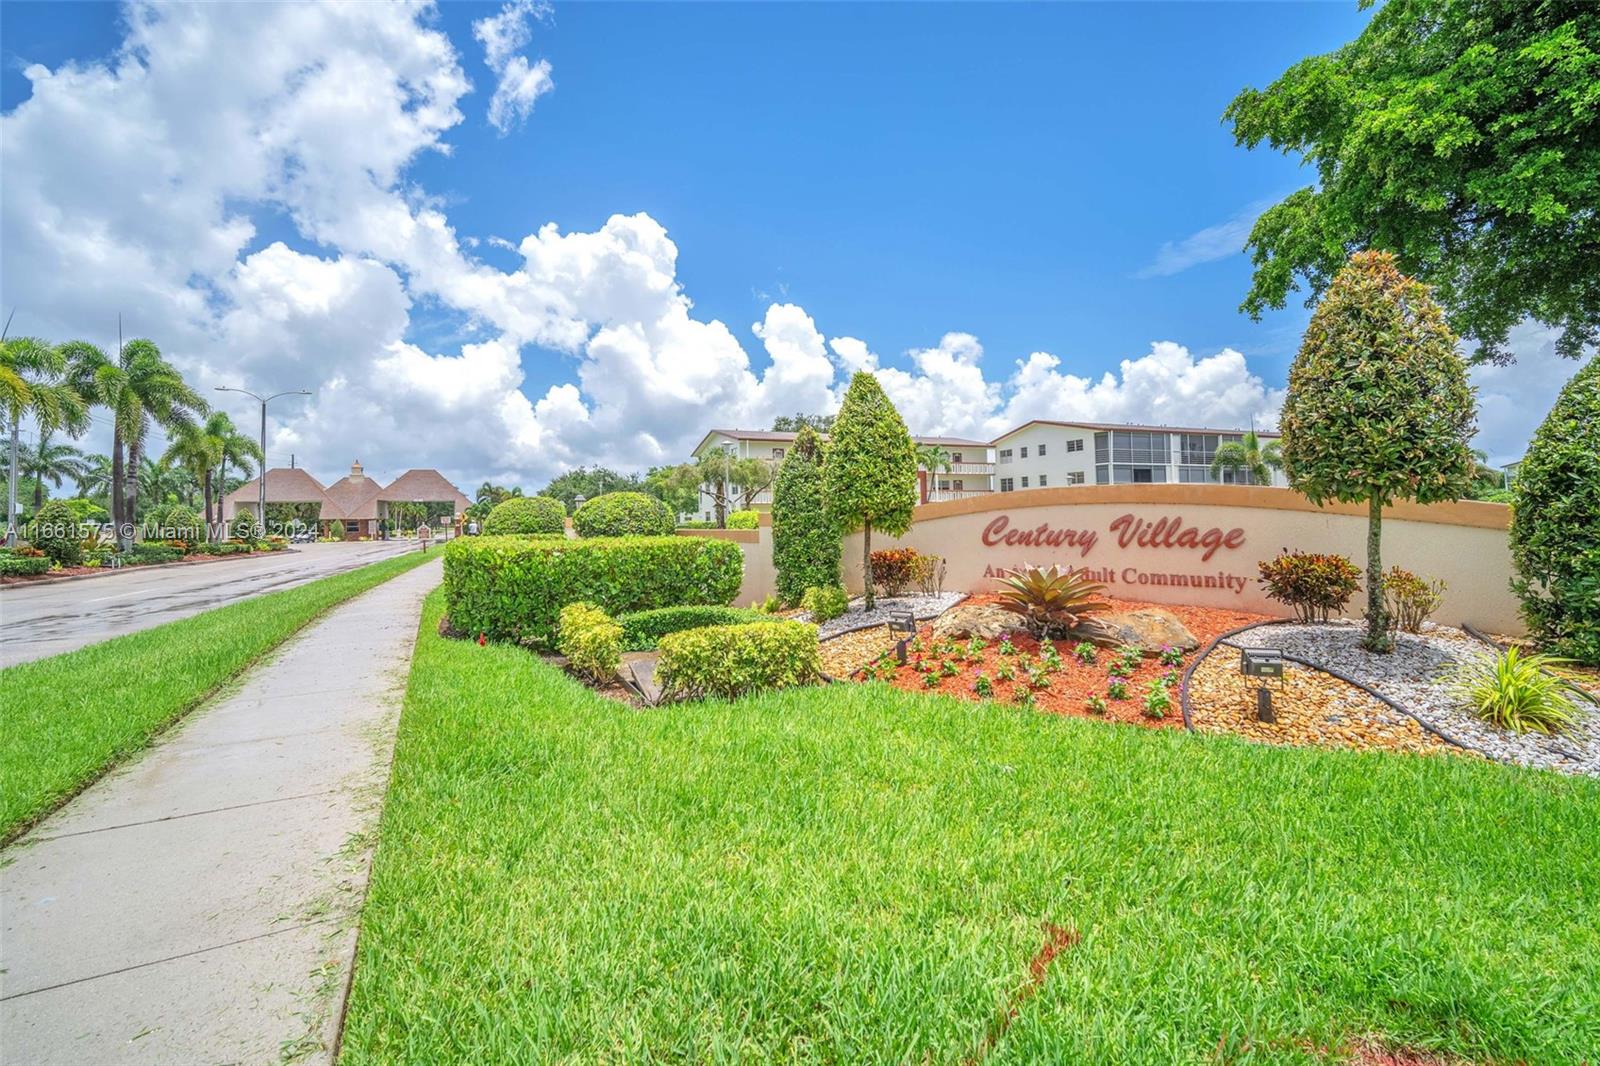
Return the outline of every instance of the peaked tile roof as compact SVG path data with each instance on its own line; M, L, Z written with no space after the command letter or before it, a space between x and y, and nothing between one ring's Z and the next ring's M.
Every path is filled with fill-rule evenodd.
M435 469L411 469L386 486L360 473L357 466L350 474L326 488L303 468L273 468L266 471L267 503L319 503L322 519L376 519L381 501L399 501L452 502L458 511L465 509L471 501ZM224 497L224 515L231 518L241 505L252 506L259 498L258 479L251 479Z

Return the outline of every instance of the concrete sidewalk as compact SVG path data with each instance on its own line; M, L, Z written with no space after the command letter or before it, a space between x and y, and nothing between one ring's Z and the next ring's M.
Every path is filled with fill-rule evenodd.
M0 1062L11 1063L224 1063L328 1060L354 952L356 930L422 598L441 578L441 563L432 562L379 586L328 614L247 674L234 690L195 712L153 749L92 787L5 852L0 891Z

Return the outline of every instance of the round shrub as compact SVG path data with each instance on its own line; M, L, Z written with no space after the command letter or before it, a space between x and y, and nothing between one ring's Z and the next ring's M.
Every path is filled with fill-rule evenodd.
M1259 563L1260 582L1269 598L1290 606L1299 620L1305 623L1327 622L1332 612L1341 611L1359 586L1360 570L1347 557L1336 554L1284 550L1276 558Z
M55 563L64 566L75 566L81 564L82 556L76 516L71 508L61 501L48 501L38 512L33 524L32 543Z
M655 649L662 635L705 626L738 624L773 620L773 616L751 609L717 605L700 604L660 608L624 614L616 619L622 628L624 648L630 651L642 651Z
M667 535L674 532L675 519L665 505L654 497L639 492L615 492L598 496L584 503L573 515L574 529L580 537L606 537Z
M156 508L145 522L145 537L163 540L203 541L205 537L204 525L196 512L178 502Z
M1538 430L1515 476L1510 545L1516 572L1511 586L1522 601L1522 613L1531 631L1547 651L1590 664L1600 664L1600 358L1593 358L1570 379Z
M493 535L506 534L564 534L566 512L561 500L541 495L529 497L511 497L494 506L484 522L484 533Z
M754 510L738 510L730 513L726 520L726 529L757 529L759 524L758 512Z

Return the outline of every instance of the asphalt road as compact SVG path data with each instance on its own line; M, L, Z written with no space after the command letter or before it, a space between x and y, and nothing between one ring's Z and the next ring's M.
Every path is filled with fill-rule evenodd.
M138 568L122 573L37 586L11 584L0 589L0 666L8 666L70 651L80 647L197 614L208 609L296 585L417 548L413 541L300 544L295 549L266 556L146 569Z

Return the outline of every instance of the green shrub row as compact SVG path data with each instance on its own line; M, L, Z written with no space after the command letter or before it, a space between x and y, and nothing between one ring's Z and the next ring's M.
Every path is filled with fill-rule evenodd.
M669 535L675 528L675 518L664 503L654 497L639 492L614 492L598 496L587 501L573 513L574 531L583 538Z
M822 677L816 626L792 621L775 621L762 623L704 627L668 634L661 638L657 675L662 682L663 694L672 698L733 697L749 691L816 683Z
M707 626L739 624L774 620L774 616L753 609L714 605L685 605L622 614L616 621L621 625L623 646L629 651L655 650L660 638L670 633Z
M7 551L0 551L0 576L33 576L47 572L52 564L52 559L45 555L21 555Z
M671 536L580 540L485 536L452 540L445 549L445 585L451 625L463 632L499 640L524 640L546 648L552 643L561 606L587 600L614 616L629 612L692 604L728 604L742 584L743 557L738 544L704 538Z
M133 546L121 554L124 565L151 565L178 561L183 558L184 552L179 548L165 544L141 543Z
M558 648L567 658L572 668L598 682L605 683L613 679L619 666L622 647L622 627L601 609L590 603L580 602L567 605L560 611L557 638Z

